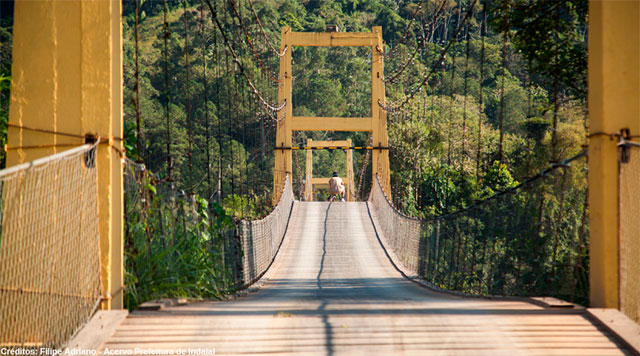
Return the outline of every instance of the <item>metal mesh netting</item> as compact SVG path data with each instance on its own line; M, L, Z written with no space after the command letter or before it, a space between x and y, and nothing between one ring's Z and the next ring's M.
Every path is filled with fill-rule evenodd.
M75 149L0 171L0 211L1 215L0 256L0 319L6 327L0 328L0 347L59 347L71 337L75 331L87 321L101 300L99 228L97 197L97 179L95 155L96 145L85 145Z
M620 162L619 201L620 237L619 255L620 261L620 308L627 316L640 323L640 265L637 260L637 256L640 256L640 220L637 215L640 210L640 202L638 198L640 194L640 147L628 145L626 149L629 154L628 162Z
M369 199L383 237L407 269L439 288L477 295L552 295L582 303L588 302L588 230L586 204L586 161L582 158L575 158L570 168L565 164L557 165L516 189L509 189L465 210L437 217L422 220L406 216L394 208L377 181Z
M212 205L196 195L191 195L175 187L171 182L158 180L141 164L126 160L124 172L125 198L125 304L132 309L142 302L153 299L167 297L218 298L238 288L244 288L254 282L268 269L283 239L294 199L289 180L286 176L279 202L269 215L260 220L234 220L217 204Z
M293 192L288 175L285 177L284 186L278 204L270 214L261 220L245 221L241 221L238 227L244 252L243 261L243 281L244 285L248 285L254 282L267 270L275 256L283 239L291 211L294 199Z

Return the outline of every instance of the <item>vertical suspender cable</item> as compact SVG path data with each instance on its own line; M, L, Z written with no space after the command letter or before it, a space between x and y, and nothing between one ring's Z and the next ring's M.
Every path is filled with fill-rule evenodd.
M217 119L217 142L218 146L217 185L217 200L218 204L222 204L222 196L223 192L222 181L222 175L223 153L222 149L223 145L222 138L222 117L220 107L221 107L220 96L220 82L221 78L220 73L220 63L218 49L217 34L218 30L215 26L213 30L214 52L214 58L216 75L215 88L216 117ZM214 0L214 5L217 11L217 0Z
M190 74L189 42L189 32L187 14L187 0L183 0L184 13L185 43L184 48L185 54L186 76L186 112L188 144L188 158L189 180L189 186L188 193L193 195L193 126L191 112Z
M252 162L254 162L253 170L260 168L257 162L259 157L258 153L258 149L256 145L258 141L257 136L258 129L256 125L253 125L253 134L251 137L251 151L254 157L253 156ZM259 114L259 108L257 98L253 97L251 101L252 103L252 108L251 113L253 122L257 123L258 118ZM258 197L257 191L260 184L260 179L257 175L252 175L252 183L251 192L252 197Z
M554 66L553 75L553 102L554 106L553 111L552 146L552 154L551 161L555 163L558 159L557 152L557 129L559 106L559 77L558 73L560 69L559 68L559 47L560 39L558 34L558 30L560 17L560 6L557 6L555 16L556 26L555 34L556 38L555 45Z
M480 83L479 90L480 88L479 104L477 138L476 172L476 182L480 181L479 180L480 174L480 166L482 143L481 145L482 137L482 118L484 109L483 106L483 90L484 72L485 50L486 24L486 5L483 0L482 5L483 9L482 12L482 18L480 31L481 33L481 42L480 75Z
M164 26L163 43L164 71L165 90L164 93L165 128L166 132L166 168L167 178L170 182L172 179L172 170L173 164L171 154L171 128L169 108L169 81L168 58L168 38L170 34L168 26L167 15L168 10L167 5L167 0L163 0L163 22Z
M425 66L429 62L428 57L428 47L427 43L428 43L427 39L428 33L425 29L425 21L424 14L421 20L421 27L423 38L421 57L424 57L425 69L425 73L430 69ZM419 116L421 120L419 121L424 121L426 118L426 103L428 96L428 85L425 85L423 92L422 112Z
M143 158L142 146L141 142L142 138L142 130L140 102L140 81L139 58L139 35L138 31L139 19L139 0L134 0L135 10L134 15L135 13L134 33L135 41L135 88L136 92L135 97L135 101L136 133L136 147L139 155L138 162L144 161Z
M210 144L211 146L210 138L211 134L210 130L210 126L208 104L208 84L207 73L206 44L204 12L204 0L200 0L200 17L201 27L202 53L203 69L204 99L206 145L207 185L208 190L207 194L209 198L213 195L212 189L211 165Z
M466 132L467 110L468 79L468 69L470 53L469 25L467 24L465 31L466 48L466 52L464 72L464 78L463 101L463 111L462 134L462 154L461 161L460 170L464 175L464 164L466 156Z
M233 141L232 130L231 126L233 121L231 117L231 95L226 95L226 108L228 125L227 127L229 146L229 153L231 168L230 166L231 193L232 197L235 193L234 175L233 166ZM227 93L229 93L231 89L231 78L229 66L229 54L227 50L225 50L225 62L226 70L225 77L228 79L225 81L226 86L225 88ZM224 20L224 24L228 24L228 17L227 12L225 7L224 12L225 15Z
M531 72L533 71L532 66L532 60L531 57L528 61L527 72L527 86L526 84L528 95L527 117L528 118L532 117L532 104L533 106L532 97L532 83Z
M241 98L239 108L237 111L238 115L237 124L241 126L237 129L242 129L238 134L242 136L242 148L244 152L244 160L242 156L242 151L238 151L239 176L240 180L239 188L240 190L240 198L247 198L246 189L247 177L242 177L243 168L242 163L243 159L246 165L247 156L245 136L246 132L244 129L246 125L246 118L245 116L246 104L244 92L244 81L238 75L236 83L236 92L237 98ZM229 0L232 10L236 12L236 16L238 23L238 29L243 26L242 22L240 5L236 10L233 0ZM245 210L247 204L241 204L241 213L244 217L247 212ZM241 54L240 49L237 54Z
M503 31L502 61L501 78L500 101L499 124L499 144L497 160L501 163L503 160L503 151L504 129L504 90L506 71L507 42L508 32L508 17L505 17L505 27Z
M456 55L452 48L451 54L452 60L451 74L450 85L450 94L449 92L450 100L449 107L448 130L447 160L447 164L452 164L452 147L453 115L453 107L455 99L454 96L455 77L456 67ZM460 25L458 20L454 33L458 34L458 26ZM452 40L454 43L457 42L457 36L453 36ZM459 5L458 12L459 16L462 9Z
M437 92L436 91L437 82L436 82L432 84L434 85L433 86L429 86L431 90L430 115L429 124L432 125L435 123L435 109ZM434 56L434 59L438 57L438 51L437 38L435 38L435 43L432 43ZM436 32L435 23L434 26L432 33ZM434 63L436 62L431 62Z
M250 157L250 151L247 147L246 137L247 133L246 129L247 123L246 117L244 114L244 110L249 114L249 109L251 108L247 107L246 96L246 92L244 84L244 81L241 81L241 92L242 99L241 104L242 106L241 111L241 120L239 120L239 124L242 125L242 142L244 150L244 157L239 157L244 160L244 166L245 176L243 180L243 189L241 185L241 193L247 200L249 199L248 186L248 181L249 177L247 164ZM246 204L243 204L243 210L244 210ZM245 212L243 211L243 217Z
M266 142L265 134L266 136L265 127L265 113L260 113L260 152L261 156L260 161L261 166L260 167L260 179L264 189L266 185L266 163L265 165L266 157L266 150L265 146ZM264 199L266 199L266 194L263 194ZM255 99L258 100L260 99Z
M526 84L528 100L527 109L527 116L526 114L527 119L532 118L532 80L531 76L532 68L532 60L533 59L529 58L527 67ZM531 164L532 157L529 155L525 162L526 166L526 175L529 175ZM531 152L532 150L529 143L527 143L528 152Z

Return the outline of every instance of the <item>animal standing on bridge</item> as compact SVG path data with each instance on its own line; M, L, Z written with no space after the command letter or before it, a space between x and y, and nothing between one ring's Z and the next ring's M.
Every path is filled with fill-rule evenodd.
M330 196L329 201L332 202L335 196L340 195L341 202L344 202L345 190L345 186L343 180L338 176L337 172L333 172L332 176L329 180L329 190Z

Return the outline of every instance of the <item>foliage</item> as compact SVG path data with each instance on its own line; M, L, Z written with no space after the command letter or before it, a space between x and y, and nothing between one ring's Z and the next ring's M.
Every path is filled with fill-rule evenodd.
M11 26L5 27L0 22L0 148L0 168L5 168L6 154L4 148L7 141L7 126L9 118L9 104L10 98L11 76L12 30Z
M582 304L588 304L589 291L586 250L588 229L584 207L586 179L580 172L585 166L584 160L573 161L573 167L555 170L543 179L528 183L519 190L500 195L458 213L428 219L423 222L423 236L432 238L422 240L420 264L423 277L441 288L485 295L553 295ZM492 167L494 178L500 177L498 185L513 185L501 163L496 163ZM569 177L578 184L580 189L566 190Z
M254 212L256 208L253 201L252 201L247 197L234 194L228 196L224 198L223 205L226 214L234 217L239 219L246 218L250 218L256 215L251 212Z
M587 44L586 39L587 27L586 23L588 0L575 0L557 1L553 0L529 1L492 0L488 3L492 19L491 24L496 31L502 31L507 30L513 32L513 44L523 55L527 59L532 61L532 68L537 74L544 77L548 88L557 86L556 90L564 89L574 96L582 99L586 97Z
M202 298L220 298L233 289L233 284L229 270L225 268L225 234L234 229L231 219L221 207L215 203L211 207L206 200L198 196L186 196L152 180L153 175L140 170L140 165L129 164L125 173L127 184L125 199L126 214L125 227L125 307L131 310L143 302L154 299L175 297Z

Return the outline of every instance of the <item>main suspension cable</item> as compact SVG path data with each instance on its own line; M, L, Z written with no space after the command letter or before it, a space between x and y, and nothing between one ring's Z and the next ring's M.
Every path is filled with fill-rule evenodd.
M231 45L228 38L225 33L223 28L218 19L216 11L211 4L210 0L205 0L212 14L212 20L217 27L220 31L223 38L225 44L234 58L234 61L237 63L241 73L245 78L253 91L254 95L258 97L263 105L274 112L278 112L285 108L287 104L287 100L285 98L282 103L278 106L273 105L267 102L258 90L242 65L240 60L237 54ZM276 120L278 120L277 115L276 116Z
M455 41L450 41L446 46L442 52L437 62L435 62L428 74L422 80L418 87L414 88L406 98L399 104L395 106L387 105L384 104L378 100L378 105L384 110L388 112L398 111L411 101L420 90L428 81L437 69L435 69L437 64L443 61L448 51L454 42ZM453 37L457 37L458 33L462 27L470 17L473 11L474 6L478 0L474 0L472 4L466 14L460 26L456 30Z
M249 5L259 27L261 33L265 39L266 42L272 51L279 57L281 57L285 55L289 47L286 45L282 52L278 51L272 44L265 32L262 24L257 13L254 8L252 0L248 0Z
M275 82L279 82L279 79L275 78L272 74L266 67L256 51L254 46L248 33L241 16L238 11L235 5L235 0L228 0L232 10L234 14L238 20L243 33L251 49L252 53L254 57L257 61L261 69Z
M449 219L454 218L466 212L483 205L499 197L509 193L513 193L518 191L525 187L526 187L539 180L547 177L551 173L560 168L571 168L571 163L581 158L588 156L588 151L586 149L571 157L556 163L552 163L547 167L534 176L512 187L499 191L488 197L474 202L474 204L458 211L445 213L434 218L437 219Z
M383 56L393 56L400 46L400 44L403 44L405 39L408 38L409 31L413 25L417 16L417 15L420 11L424 5L424 0L422 0L412 15L412 17L410 21L407 25L403 34L400 38L400 41L392 48L390 52L383 52L381 47L379 50ZM446 2L446 0L443 1Z
M427 34L425 34L422 39L417 45L412 55L397 72L391 75L388 79L385 76L385 82L396 83L399 76L401 74L407 69L410 64L412 64L415 59L416 55L421 47L422 47L427 40ZM425 27L430 26L439 18L441 12L444 8L444 6L447 0L442 0L442 1L436 12L429 23L425 25Z

